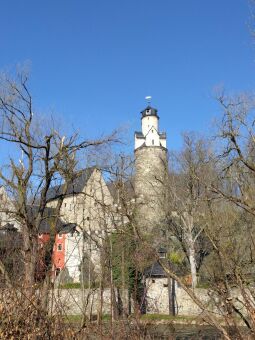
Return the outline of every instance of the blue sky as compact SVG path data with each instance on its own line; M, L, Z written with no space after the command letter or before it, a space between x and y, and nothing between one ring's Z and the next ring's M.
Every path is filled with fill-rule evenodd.
M12 68L15 64L31 61L31 86L37 108L41 112L54 112L68 126L72 126L80 131L84 136L95 137L121 126L128 127L129 150L132 150L133 132L140 128L140 112L146 105L144 97L150 94L153 98L152 104L158 108L160 117L161 129L168 133L168 149L178 149L181 144L181 132L191 130L208 133L213 118L219 114L219 109L213 98L213 88L222 84L229 91L251 90L255 89L255 53L249 25L252 20L248 0L89 0L10 0L1 2L0 37L0 69Z

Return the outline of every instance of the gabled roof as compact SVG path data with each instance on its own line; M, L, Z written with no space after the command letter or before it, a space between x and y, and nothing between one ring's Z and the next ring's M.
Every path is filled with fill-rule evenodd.
M67 190L66 195L70 195L82 192L82 191L86 185L91 175L96 168L97 167L91 167L83 170L77 173L77 176L69 186L68 186ZM59 185L53 187L48 190L47 196L47 200L51 200L59 198L63 193L63 185Z

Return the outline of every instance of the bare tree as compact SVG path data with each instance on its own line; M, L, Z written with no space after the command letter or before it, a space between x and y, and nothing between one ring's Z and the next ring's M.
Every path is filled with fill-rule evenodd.
M197 273L205 257L208 253L206 238L204 231L205 227L205 213L208 181L212 173L210 161L210 149L207 143L202 139L196 139L194 134L184 134L184 146L182 151L177 155L173 157L173 164L170 165L170 171L168 184L168 198L166 207L167 211L166 230L177 239L189 262L192 279L192 287L196 288L198 280Z
M3 75L1 79L0 98L0 139L4 145L10 145L13 154L8 163L3 166L0 171L0 177L1 181L11 195L13 207L8 213L13 215L19 223L23 240L22 256L24 263L24 284L27 298L31 298L35 290L35 274L38 251L38 233L40 225L45 218L45 211L47 204L47 194L53 182L58 179L63 181L63 188L55 210L55 228L59 215L61 206L68 186L73 180L77 174L77 153L82 150L117 141L116 133L106 137L94 140L82 140L77 133L67 136L62 134L54 128L54 124L45 129L39 128L37 117L28 84L28 75L21 71L14 79L7 75ZM17 154L20 155L17 161Z
M243 94L238 96L228 97L222 92L217 99L223 111L222 121L219 125L217 139L221 146L218 153L218 166L221 171L219 178L220 186L213 186L212 188L215 193L233 203L237 206L245 210L249 213L255 215L254 195L255 191L255 159L254 155L255 147L255 125L254 114L255 102L252 96Z

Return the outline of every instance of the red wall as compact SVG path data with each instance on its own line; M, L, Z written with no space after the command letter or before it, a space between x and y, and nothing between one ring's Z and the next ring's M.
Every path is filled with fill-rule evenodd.
M55 245L54 243L52 258L53 268L54 272L57 269L62 270L65 266L65 246L66 234L62 234L62 235L57 234L55 238ZM40 269L44 266L43 262L43 258L44 258L43 254L45 254L43 251L44 245L48 242L50 238L50 234L40 234L38 237L39 246L42 251L41 250L42 258L41 256L42 260L39 263L39 271L44 269Z
M64 234L61 235L61 237L58 233L56 236L53 252L53 263L55 268L63 269L65 266L65 243L66 235ZM61 250L60 251L59 246L61 246Z

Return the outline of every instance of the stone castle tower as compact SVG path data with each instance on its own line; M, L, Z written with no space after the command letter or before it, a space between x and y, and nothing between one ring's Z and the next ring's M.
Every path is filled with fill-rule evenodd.
M142 230L149 233L157 229L164 219L164 206L166 194L165 193L165 182L167 178L167 158L166 137L166 133L159 131L159 117L156 109L148 105L141 113L142 132L135 132L135 190L138 203L137 210L137 222Z

